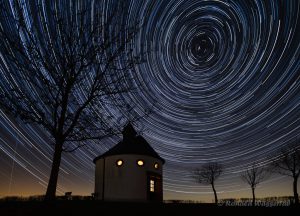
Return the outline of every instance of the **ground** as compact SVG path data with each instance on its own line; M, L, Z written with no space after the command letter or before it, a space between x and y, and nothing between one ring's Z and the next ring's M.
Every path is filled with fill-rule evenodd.
M141 216L150 215L182 215L186 216L191 215L243 215L252 215L256 216L261 215L276 215L280 214L287 215L291 215L293 211L299 212L300 208L294 207L234 207L216 206L212 204L202 204L156 203L128 203L106 202L106 203L95 201L60 201L52 203L46 203L39 201L7 201L3 202L0 202L0 216L37 215L45 216L49 215L53 216L60 215L78 215L82 216L97 215L137 215Z

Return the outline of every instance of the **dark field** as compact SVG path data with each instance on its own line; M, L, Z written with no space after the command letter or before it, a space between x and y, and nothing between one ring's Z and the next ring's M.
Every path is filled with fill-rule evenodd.
M245 207L223 206L216 206L212 204L191 204L183 203L179 204L173 203L168 204L164 203L132 203L104 202L106 203L95 201L58 201L54 203L46 203L39 201L4 201L0 203L0 215L2 216L11 215L9 216L18 215L38 215L45 216L52 215L50 216L63 215L78 215L82 216L95 215L142 215L140 216L149 215L211 215L251 215L255 216L262 215L298 215L300 208L298 207Z

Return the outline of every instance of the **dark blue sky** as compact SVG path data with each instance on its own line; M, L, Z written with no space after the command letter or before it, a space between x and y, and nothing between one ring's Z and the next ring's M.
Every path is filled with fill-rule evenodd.
M197 185L191 177L191 171L207 162L220 162L225 166L225 172L217 183L217 191L221 191L221 197L229 197L250 196L247 185L242 183L239 176L241 171L254 162L258 162L262 165L268 164L268 157L286 145L295 141L300 132L300 2L296 0L265 0L242 1L220 0L163 0L157 1L127 0L124 9L129 12L120 18L125 25L141 19L145 24L132 45L137 52L143 48L149 51L145 57L146 62L138 66L132 71L139 90L123 96L134 104L136 113L155 104L154 112L146 119L136 124L137 128L166 161L164 169L164 196L168 199L192 199L211 200L211 191L209 187ZM47 134L39 127L20 124L0 111L0 196L13 195L41 194L45 192L51 165L52 151ZM72 191L76 194L89 194L93 192L94 170L93 159L116 143L116 139L108 139L102 143L78 150L75 154L63 154L58 192ZM290 180L273 175L257 191L259 196L288 195L292 193ZM103 17L108 16L115 1L82 1L74 6L80 8L82 3L101 6ZM5 87L9 71L4 58L0 57L0 85ZM121 114L118 110L109 108L108 112L116 117L112 120L117 123ZM63 0L56 5L59 10L68 10L71 6ZM36 1L25 1L24 11L35 7Z

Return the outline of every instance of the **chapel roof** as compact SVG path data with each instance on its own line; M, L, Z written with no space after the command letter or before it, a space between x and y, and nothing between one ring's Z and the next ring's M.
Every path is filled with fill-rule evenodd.
M160 160L164 163L166 161L158 155L158 154L151 146L142 136L138 135L131 123L128 123L124 128L122 132L123 136L123 140L121 141L106 152L103 154L95 158L93 161L95 163L98 159L107 157L108 156L117 155L130 154L143 155L150 156L156 158Z

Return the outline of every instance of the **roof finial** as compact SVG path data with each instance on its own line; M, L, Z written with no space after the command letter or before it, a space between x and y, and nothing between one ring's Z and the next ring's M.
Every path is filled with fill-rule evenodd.
M122 134L123 134L123 138L124 140L127 139L133 138L135 137L137 133L131 123L132 122L128 122L126 126L124 128Z

